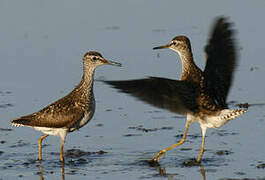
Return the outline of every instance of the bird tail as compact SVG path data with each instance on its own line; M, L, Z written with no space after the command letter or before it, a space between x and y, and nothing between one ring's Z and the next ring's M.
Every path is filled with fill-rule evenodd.
M21 127L27 125L28 119L22 118L16 118L18 119L13 119L12 122L12 126L19 127Z
M247 111L247 109L226 109L222 110L222 111L220 115L220 118L226 120L231 120L241 115Z
M222 109L217 115L208 117L206 119L209 128L218 128L222 126L231 120L241 115L247 111L247 109Z

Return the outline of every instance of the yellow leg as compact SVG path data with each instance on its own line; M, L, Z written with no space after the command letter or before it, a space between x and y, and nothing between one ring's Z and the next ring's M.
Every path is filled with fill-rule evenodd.
M204 151L205 137L207 128L203 126L201 126L202 132L202 140L201 149L199 155L197 159L197 163L200 163L203 155Z
M43 160L42 159L42 140L50 135L47 134L45 135L40 137L38 141L39 149L39 161Z
M184 133L182 138L178 143L174 144L169 147L166 148L162 150L154 156L151 160L153 162L157 162L161 159L159 158L162 158L166 152L184 143L185 141L189 126L190 126L191 122L189 121L187 121Z
M60 161L63 162L64 162L63 151L64 141L61 142L60 151Z

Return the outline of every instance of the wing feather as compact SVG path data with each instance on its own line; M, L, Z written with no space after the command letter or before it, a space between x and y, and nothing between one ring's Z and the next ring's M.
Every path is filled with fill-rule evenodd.
M198 91L195 89L199 86L190 82L173 80L164 78L154 77L150 77L145 79L127 80L121 81L102 81L108 84L122 92L132 95L138 99L157 107L160 108L166 109L172 112L181 114L185 114L190 111L194 112L198 110L198 102L197 104Z
M71 98L65 98L65 97L55 102L41 110L35 113L29 115L23 116L12 121L12 124L16 125L35 126L41 127L60 128L64 127L68 128L72 127L76 123L84 116L84 112L81 108L77 106Z
M233 78L233 73L237 63L235 42L234 41L234 32L230 24L226 18L221 17L216 20L210 38L207 45L205 49L207 57L207 60L204 72L206 85L206 91L213 100L220 106L224 108L227 108L226 100Z

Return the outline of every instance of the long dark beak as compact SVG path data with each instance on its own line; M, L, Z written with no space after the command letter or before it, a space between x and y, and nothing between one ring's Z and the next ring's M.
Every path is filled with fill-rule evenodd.
M154 46L153 50L160 49L169 48L171 45L172 44L168 44L166 45L155 47Z
M121 67L123 65L120 63L108 60L105 60L105 63L111 65L117 66Z

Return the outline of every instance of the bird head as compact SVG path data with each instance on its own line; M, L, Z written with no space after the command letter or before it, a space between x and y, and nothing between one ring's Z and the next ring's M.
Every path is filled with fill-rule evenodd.
M162 46L154 47L153 50L160 49L168 48L180 54L182 54L183 51L190 50L190 48L191 48L189 39L185 36L178 36L174 37L168 44Z
M121 64L113 61L108 60L104 58L103 57L101 54L95 51L92 51L88 52L84 55L83 60L85 65L87 65L91 67L95 67L106 64L117 66L121 66Z

